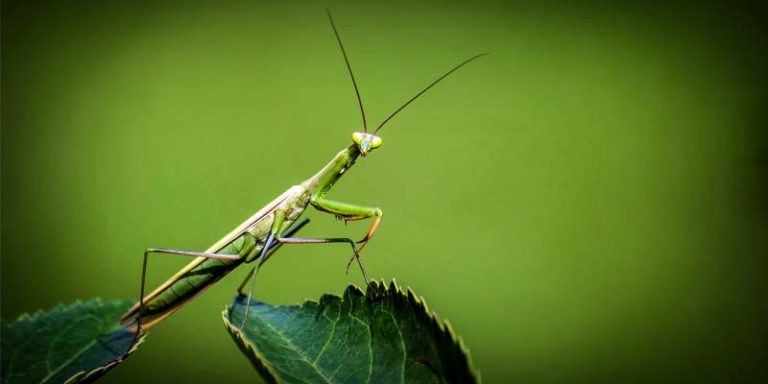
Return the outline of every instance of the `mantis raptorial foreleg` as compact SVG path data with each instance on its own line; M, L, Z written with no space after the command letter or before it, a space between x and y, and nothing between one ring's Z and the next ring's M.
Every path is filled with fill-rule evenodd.
M348 203L330 200L322 197L311 198L310 204L317 209L324 212L332 214L346 221L353 221L373 218L372 223L363 239L357 242L360 245L347 263L346 268L347 273L352 262L357 258L359 263L359 254L377 230L383 216L383 212L380 208L374 207L368 207L356 205Z

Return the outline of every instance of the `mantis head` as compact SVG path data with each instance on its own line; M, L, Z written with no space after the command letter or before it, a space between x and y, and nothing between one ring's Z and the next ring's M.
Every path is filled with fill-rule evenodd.
M383 141L380 137L373 134L361 132L355 132L352 136L353 141L357 146L362 156L365 156L374 149L378 148L382 145Z

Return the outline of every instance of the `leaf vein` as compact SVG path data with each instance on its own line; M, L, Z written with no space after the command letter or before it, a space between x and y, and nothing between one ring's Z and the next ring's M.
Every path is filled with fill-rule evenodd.
M82 348L77 351L71 358L59 365L59 366L55 371L51 372L45 377L40 381L45 382L48 380L77 358L84 353L91 347L97 343L98 339L94 339L94 340L88 343Z
M368 337L369 343L368 341L369 357L369 366L368 364L369 369L367 378L366 383L370 383L372 377L373 369L373 351L372 347L373 339L371 329L369 324L365 322L361 319L351 314L351 308L350 310L349 316L360 323L365 326L368 332Z
M335 333L337 322L333 321L332 322L333 326L331 331L326 341L320 351L316 357L313 361L313 365L314 363L315 365L322 355L323 355L331 341ZM327 315L323 315L330 321L330 319ZM333 376L332 374L331 377Z
M397 330L400 337L400 342L403 352L403 359L401 369L401 383L405 383L405 366L406 362L407 352L402 332L392 312L390 311L384 311L389 314Z
M307 356L288 338L279 330L267 321L262 321L267 327L285 341L302 359L305 362L312 366L323 379L326 383L331 384L330 380L323 372L319 367L309 360Z

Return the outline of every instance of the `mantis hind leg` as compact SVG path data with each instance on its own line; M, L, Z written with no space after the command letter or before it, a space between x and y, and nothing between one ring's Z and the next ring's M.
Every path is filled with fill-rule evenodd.
M147 248L144 253L142 264L141 280L140 285L140 295L138 303L138 314L136 318L136 328L131 345L135 345L141 335L144 315L145 303L145 292L147 272L148 262L148 256L151 254L165 254L178 255L192 257L202 257L215 259L232 260L237 260L241 258L241 255L211 253L207 252L198 252L174 249L154 248ZM125 359L131 348L128 351L116 360Z
M140 289L139 310L139 315L137 321L137 330L136 334L139 334L141 330L144 307L144 303L145 287L148 262L148 256L151 254L165 254L195 257L201 257L214 259L231 260L239 260L243 255L227 254L220 254L214 253L189 251L173 249L155 248L149 248L145 250L143 259Z
M145 289L147 273L148 257L151 254L166 254L217 259L232 260L237 260L248 256L253 251L245 246L239 254L223 254L217 253L189 251L173 249L149 248L145 251L142 266L140 297L138 304L138 315L136 319L136 330L133 343L135 343L141 333L145 303ZM287 234L295 234L309 222L309 219L305 219L295 224L285 232ZM276 244L275 246L268 250L265 254L266 260L279 248L280 244Z

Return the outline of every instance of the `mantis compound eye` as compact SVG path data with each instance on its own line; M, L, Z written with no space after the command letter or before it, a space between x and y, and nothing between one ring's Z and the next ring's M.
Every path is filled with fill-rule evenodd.
M381 137L373 135L369 135L371 136L370 144L371 142L371 148L374 149L380 147L383 143L383 141Z
M381 138L375 135L367 133L359 132L355 132L352 136L352 140L356 143L362 154L364 156L372 150L377 148L381 146L383 142Z

